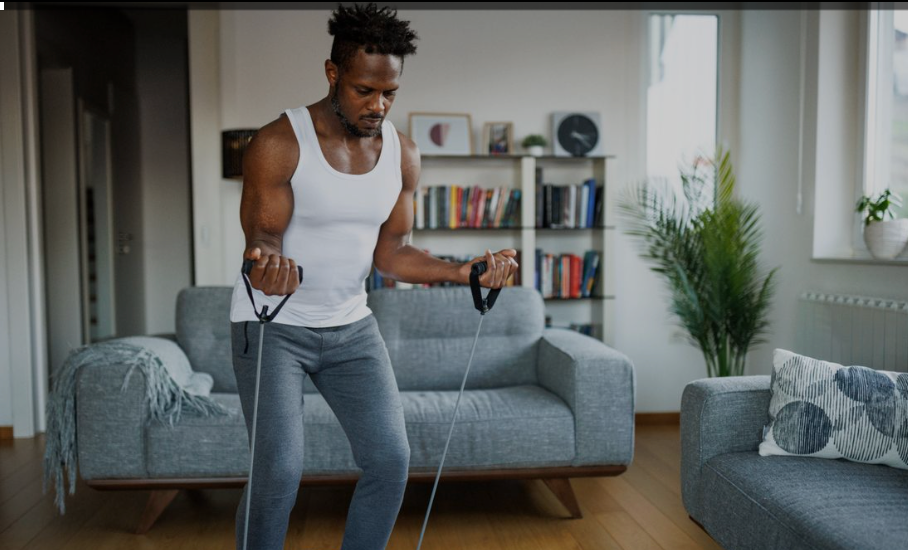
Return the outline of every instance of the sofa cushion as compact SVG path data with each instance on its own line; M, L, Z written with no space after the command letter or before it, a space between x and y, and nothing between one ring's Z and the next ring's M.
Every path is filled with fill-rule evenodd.
M759 448L760 455L797 455L821 458L844 458L858 462L877 463L908 470L908 373L886 372L859 366L845 366L804 356L782 349L774 349L771 384L770 422Z
M861 550L907 548L908 533L908 471L841 460L819 460L803 457L762 457L753 451L722 454L707 461L702 469L702 512L697 520L729 550L775 548L811 548Z
M384 288L368 292L367 304L375 315L390 356L399 388L403 391L416 390L459 390L467 365L481 316L474 306L469 285L401 290ZM544 327L544 302L539 292L531 288L516 286L502 289L492 309L484 316L466 388L493 388L536 383L537 346ZM215 393L237 392L231 353L229 310L233 287L198 286L181 289L177 298L175 334L177 341L188 357L194 371L209 373L214 381L211 391ZM306 395L318 393L308 376L303 386ZM261 330L257 322L251 322L248 330ZM432 366L432 377L425 376L427 364ZM489 289L482 288L482 296L487 296Z
M483 316L475 309L469 285L398 290L383 288L370 291L367 302L377 318L380 331L386 343L399 388L403 391L416 390L459 390L479 327L479 336L466 385L466 389L493 388L537 383L536 368L538 343L544 328L544 303L539 291L521 286L503 288L492 309ZM487 296L489 289L482 288L482 296Z
M175 334L177 341L187 356L194 371L211 374L213 380L212 393L237 392L236 381L232 365L229 312L232 288L228 286L195 286L181 289L177 297L175 327Z
M574 455L574 423L571 411L561 399L539 386L527 385L497 389L465 391L461 400L444 468L477 469L525 467L569 466ZM237 393L211 393L212 398L236 412L228 417L207 417L184 413L180 422L173 427L153 424L148 429L148 468L150 477L248 476L249 450L248 430ZM442 455L457 397L457 391L400 392L411 450L410 471L436 471ZM304 475L359 473L347 437L335 415L320 394L306 394L304 402Z

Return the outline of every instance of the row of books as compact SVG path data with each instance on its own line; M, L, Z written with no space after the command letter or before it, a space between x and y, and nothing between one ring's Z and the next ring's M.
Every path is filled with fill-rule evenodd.
M504 186L486 189L479 186L466 187L455 185L437 186L419 187L414 197L414 227L418 229L497 228L520 226L520 202L521 190Z
M596 295L596 284L599 278L600 256L596 250L588 250L582 256L570 253L558 254L547 253L538 247L535 252L536 256L536 265L534 287L541 292L544 298L584 298ZM406 288L438 286L456 286L454 282L430 283L403 283L382 277L374 268L365 281L367 291L377 288ZM463 263L471 260L476 256L435 255L436 258L456 263ZM522 282L519 268L506 282L505 286L520 286ZM521 252L519 249L515 258L516 262L521 264ZM428 249L422 250L429 255Z
M411 288L427 288L435 286L447 287L450 286L460 286L456 283L451 282L433 283L435 284L424 283L405 283L382 277L373 266L372 270L365 282L367 292L375 288L396 288L400 289ZM454 263L464 263L472 260L477 256L473 255L432 255L436 258ZM506 281L505 286L519 286L523 283L520 274L520 268ZM521 251L518 250L514 260L519 264L521 263ZM430 254L429 249L422 249L425 253Z
M543 183L542 167L537 167L535 192L536 198L535 226L543 228L579 228L602 227L603 223L602 217L604 185L596 185L595 178L588 178L581 184L559 184Z
M520 205L521 189L502 186L486 189L479 186L465 187L456 185L419 187L414 197L414 228L419 229L495 228L520 227ZM595 178L589 178L581 184L556 184L536 182L536 198L535 227L540 228L561 228L566 229L602 227L602 210L604 185L596 185Z
M536 253L535 288L540 291L545 298L583 298L595 296L600 264L600 254L594 250L588 250L582 257L573 253L559 254L546 253L537 248Z

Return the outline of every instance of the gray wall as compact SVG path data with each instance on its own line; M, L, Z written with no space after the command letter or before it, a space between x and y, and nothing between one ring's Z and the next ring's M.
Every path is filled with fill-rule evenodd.
M187 34L186 12L177 10L141 10L131 13L136 27L136 85L139 98L139 123L140 149L143 248L146 304L144 320L146 332L151 334L173 332L175 320L175 301L179 290L192 284L192 242L189 128Z

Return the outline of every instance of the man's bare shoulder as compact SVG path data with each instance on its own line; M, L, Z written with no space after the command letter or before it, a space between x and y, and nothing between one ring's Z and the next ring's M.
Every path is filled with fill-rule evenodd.
M285 113L281 113L279 117L260 128L250 142L244 157L244 172L250 171L256 173L266 174L269 179L278 177L283 181L289 182L298 165L300 152L295 133L290 122Z
M415 158L418 162L419 156L419 149L415 142L405 134L399 130L397 130L402 150L402 157L406 155L411 158Z
M403 178L403 184L405 188L413 189L417 186L419 175L421 169L420 150L414 141L398 130L399 139L401 146L401 167Z

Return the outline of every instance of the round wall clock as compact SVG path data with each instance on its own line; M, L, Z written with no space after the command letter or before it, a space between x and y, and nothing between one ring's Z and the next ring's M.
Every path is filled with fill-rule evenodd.
M573 156L577 157L603 155L599 113L595 112L554 112L552 121L554 152L555 156Z

